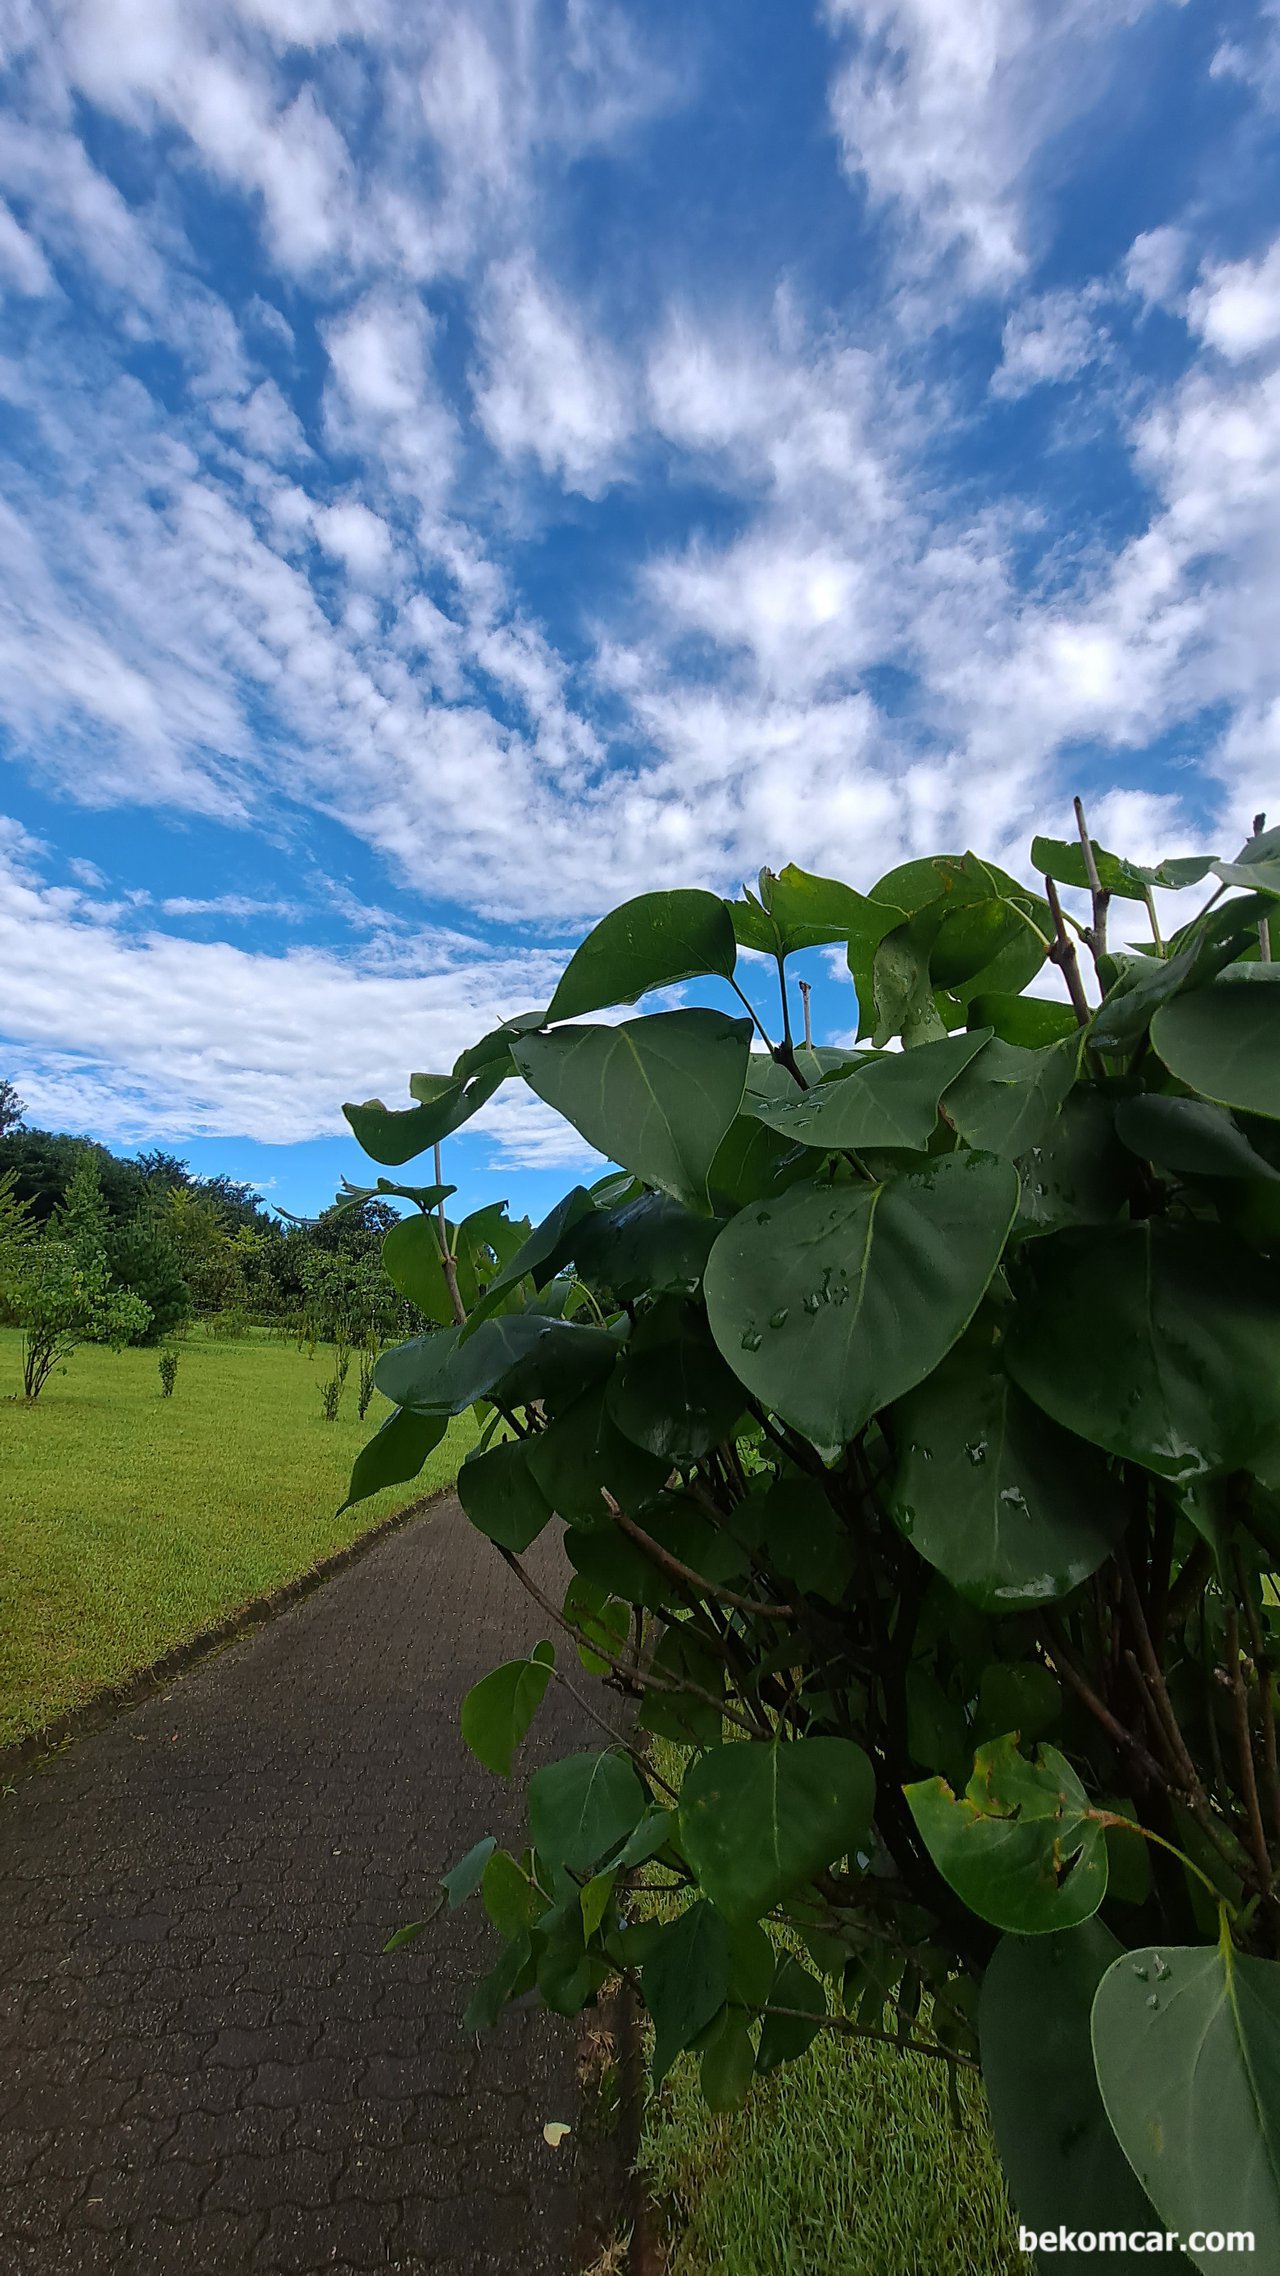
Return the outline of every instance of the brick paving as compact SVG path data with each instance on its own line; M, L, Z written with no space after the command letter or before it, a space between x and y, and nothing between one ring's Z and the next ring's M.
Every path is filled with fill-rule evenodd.
M388 1932L417 1914L433 1881L483 1833L512 1831L510 1795L466 1755L457 1732L458 1701L473 1680L544 1633L542 1617L451 1500L377 1543L365 1557L286 1612L67 1750L0 1800L0 2276L309 2276L312 2271L572 2276L575 2220L572 2147L547 2148L543 2122L574 2116L574 2029L534 2007L518 2007L478 2044L460 2031L461 2007L497 1945L474 1902L398 1956L381 1955ZM552 1688L526 1759L575 1735ZM554 1589L559 1546L539 1544L541 1578Z

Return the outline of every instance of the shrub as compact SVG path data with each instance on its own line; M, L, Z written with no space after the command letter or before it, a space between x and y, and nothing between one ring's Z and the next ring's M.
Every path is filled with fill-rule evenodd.
M179 1365L179 1353L173 1350L166 1350L159 1355L159 1370L163 1397L168 1398L172 1396L175 1388Z
M570 2014L625 1975L651 2011L655 2081L692 2049L708 2100L724 2109L829 2028L982 2070L1019 2218L1037 2229L1190 2230L1205 2221L1272 2234L1280 2190L1272 2116L1280 2094L1280 1794L1274 1697L1280 1516L1280 969L1268 960L1280 889L1280 831L1256 835L1233 862L1179 859L1146 870L1091 843L1035 842L1043 897L971 854L908 862L864 893L789 867L731 905L696 890L643 895L597 925L572 958L547 1008L485 1036L446 1078L414 1078L411 1108L349 1107L351 1127L377 1162L403 1164L464 1122L501 1081L518 1076L620 1170L572 1192L471 1297L465 1319L382 1355L376 1380L397 1408L356 1463L352 1499L412 1476L455 1412L484 1399L493 1420L458 1476L462 1504L580 1657L620 1694L612 1741L537 1770L523 1855L481 1843L443 1883L451 1904L480 1888L503 1948L467 2012L473 2028L531 1989ZM480 1760L504 1775L558 1665L550 1639L470 1692L462 1732ZM796 1042L786 960L832 943L846 949L869 1049ZM520 1559L558 1512L574 1576L562 1607L544 1595ZM745 1016L708 1005L593 1023L589 1015L701 977ZM430 1226L387 1238L391 1278L439 1276ZM1213 875L1213 899L1165 940L1154 897ZM629 1699L641 1725L682 1747L680 1775L665 1778L632 1743ZM1149 938L1111 949L1109 903L1147 913ZM634 1918L635 1880L682 1898L671 1918ZM1066 1001L1024 993L1048 961L1063 975ZM773 966L776 1016L745 992ZM1085 914L1066 915L1059 887L1088 891Z
M105 1259L49 1233L30 1245L12 1282L8 1308L25 1331L23 1376L25 1397L33 1403L39 1396L51 1372L84 1341L102 1342L118 1349L141 1336L149 1320L148 1308L141 1298L112 1284Z
M115 1280L145 1300L151 1317L137 1341L153 1344L189 1323L193 1313L191 1294L180 1268L177 1253L162 1224L153 1216L145 1216L109 1230L106 1241L106 1254Z

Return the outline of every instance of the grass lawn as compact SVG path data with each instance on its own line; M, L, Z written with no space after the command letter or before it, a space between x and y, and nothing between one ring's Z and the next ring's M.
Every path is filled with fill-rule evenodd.
M758 2083L740 2112L712 2115L701 2100L696 2060L682 2057L649 2109L641 2152L648 2186L668 2217L672 2238L667 2276L955 2276L1027 2276L991 2136L980 2085L965 2079L963 2132L954 2127L942 2064L821 2033L806 2056Z
M364 1424L355 1417L354 1364L337 1422L321 1418L320 1384L332 1371L332 1353L322 1348L314 1359L279 1340L217 1342L194 1334L183 1344L175 1394L162 1399L156 1351L82 1348L52 1377L35 1407L21 1403L21 1336L0 1330L0 1745L13 1742L155 1660L171 1647L347 1544L399 1506L450 1481L476 1433L469 1415L456 1423L412 1486L390 1489L338 1519L353 1456L388 1408L377 1394Z

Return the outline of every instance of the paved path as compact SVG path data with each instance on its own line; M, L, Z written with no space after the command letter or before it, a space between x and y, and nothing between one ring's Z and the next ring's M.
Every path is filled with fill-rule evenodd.
M491 1934L474 1904L397 1957L380 1954L388 1932L416 1914L436 1875L512 1811L504 1788L469 1759L457 1734L457 1703L471 1681L545 1632L540 1616L452 1501L380 1542L366 1557L288 1611L73 1748L0 1801L0 2276L229 2276L366 2270L570 2276L573 2256L572 2150L545 2146L543 2122L573 2115L574 2032L537 2009L515 2009L477 2047L457 2022L471 1983L487 1964ZM567 1734L552 1690L543 1709L543 1742ZM541 1565L554 1586L556 1548Z

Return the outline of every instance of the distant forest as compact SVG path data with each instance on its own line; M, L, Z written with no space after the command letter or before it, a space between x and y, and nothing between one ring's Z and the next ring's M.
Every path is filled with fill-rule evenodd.
M371 1345L414 1331L422 1322L381 1271L381 1239L398 1214L378 1198L327 1210L311 1223L281 1222L251 1185L222 1175L200 1177L177 1155L158 1148L129 1159L86 1137L34 1127L13 1084L0 1079L0 1195L22 1218L36 1244L57 1238L86 1183L101 1192L101 1241L114 1286L143 1298L149 1317L132 1340L157 1342L199 1319L232 1336L253 1325L276 1327L318 1340Z

